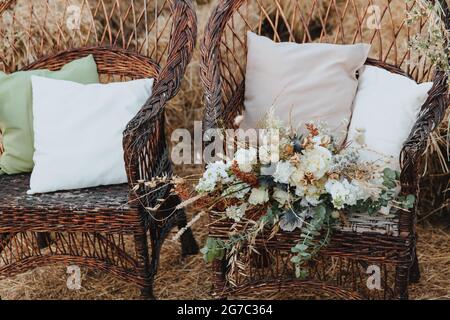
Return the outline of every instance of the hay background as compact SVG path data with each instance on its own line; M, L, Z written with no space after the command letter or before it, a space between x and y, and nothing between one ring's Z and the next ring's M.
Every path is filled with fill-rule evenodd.
M410 286L410 299L450 299L450 216L448 199L445 195L448 190L448 174L443 176L438 164L434 164L432 156L429 162L430 172L437 175L428 178L423 188L428 195L423 204L423 217L436 212L440 213L439 219L429 219L422 221L418 228L419 237L418 251L422 272L422 278L419 284ZM135 286L98 271L82 268L82 289L78 291L70 291L66 285L67 277L65 265L40 268L15 277L0 281L0 297L5 300L14 299L139 299L139 293ZM200 255L180 260L180 244L167 241L163 248L160 267L155 286L155 295L161 299L210 299L211 281L207 266ZM181 92L170 104L167 111L167 126L169 133L175 128L182 127L192 129L194 120L202 120L202 94L199 77L199 51L196 50L193 60L188 68ZM200 40L207 20L216 0L197 0L197 10L199 21L199 38ZM203 244L207 236L205 228L208 219L204 217L193 229L200 244ZM255 298L272 298L277 299L310 298L314 297L287 292L265 296L255 296ZM433 150L440 149L446 151L446 140L441 138L446 134L446 123L441 131L440 144L431 145ZM178 167L178 174L182 176L201 171L199 167Z

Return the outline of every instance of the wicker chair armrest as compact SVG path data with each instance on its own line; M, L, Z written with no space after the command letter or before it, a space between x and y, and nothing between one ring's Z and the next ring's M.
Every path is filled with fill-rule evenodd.
M435 78L433 87L429 92L429 97L422 107L420 114L403 148L400 156L401 168L401 182L403 194L414 194L418 200L419 194L419 188L421 161L425 152L430 135L439 125L443 119L449 103L447 76L444 72L437 72ZM399 226L400 236L404 237L408 237L415 234L415 223L417 219L417 204L412 212L402 211L399 218Z
M416 194L418 189L420 161L424 153L429 139L429 135L436 129L444 118L447 109L449 105L448 82L448 78L445 72L437 72L435 78L433 86L429 93L429 97L422 107L420 114L403 148L400 159L402 170L401 179L403 192Z
M175 0L172 6L173 20L171 37L169 45L167 62L157 77L153 90L152 95L139 112L128 124L124 134L123 142L125 153L125 162L130 186L134 185L138 180L147 180L162 174L166 166L160 164L160 160L167 148L164 131L164 109L168 101L174 97L179 91L184 74L192 56L197 36L197 17L191 0Z
M429 93L429 97L422 107L421 112L403 148L400 158L402 169L401 180L403 193L409 193L418 194L418 185L420 176L419 172L420 166L420 161L426 148L429 139L429 135L437 128L445 116L446 110L449 106L448 75L445 71L437 71L435 75L433 86ZM450 8L446 0L438 0L441 6L443 11L445 27L448 31L450 28ZM445 50L449 53L448 42Z

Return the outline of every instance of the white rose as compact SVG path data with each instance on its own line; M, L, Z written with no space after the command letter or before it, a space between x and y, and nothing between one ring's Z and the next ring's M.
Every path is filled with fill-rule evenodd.
M275 173L273 174L274 180L274 181L279 183L288 184L291 176L295 170L295 167L289 162L284 161L280 161L277 165Z
M311 173L314 177L317 180L321 179L327 172L329 169L331 164L332 156L331 152L327 149L323 147L319 146L315 146L312 150L306 150L301 158L301 165L303 170L308 173Z
M253 205L257 205L265 203L269 201L269 194L267 189L261 188L253 188L249 198L248 202Z
M271 158L270 146L266 145L264 145L259 148L259 159L262 164L270 164L272 159Z
M324 191L323 188L321 188L315 185L307 185L305 188L305 200L311 205L316 206L322 202L323 201L319 199Z
M280 203L281 206L283 206L290 201L290 194L287 192L278 188L275 188L274 191L273 197L276 201Z
M297 187L302 187L304 182L305 175L303 170L299 169L295 169L290 178L290 184Z
M253 164L257 163L257 149L253 147L252 147L248 149L238 149L235 155L234 161L235 160L236 161L238 165L240 170L246 173L247 173L251 172L253 168Z

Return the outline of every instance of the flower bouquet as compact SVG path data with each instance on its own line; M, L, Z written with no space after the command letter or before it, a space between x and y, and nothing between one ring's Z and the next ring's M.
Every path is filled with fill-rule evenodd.
M302 278L307 276L306 263L313 258L329 242L334 225L345 219L345 214L358 213L378 214L393 207L408 209L414 205L415 199L413 195L399 196L399 173L388 168L383 168L377 164L362 161L359 156L359 148L355 145L338 143L328 132L324 124L308 123L304 134L283 127L279 121L268 115L262 124L263 129L278 133L275 144L262 136L259 146L239 145L233 158L209 164L198 184L196 190L220 219L230 220L241 227L231 229L229 239L209 238L202 252L207 262L237 253L243 245L252 246L261 233L268 230L271 237L280 231L298 233L300 241L291 248L293 255L291 261L295 266L296 276Z

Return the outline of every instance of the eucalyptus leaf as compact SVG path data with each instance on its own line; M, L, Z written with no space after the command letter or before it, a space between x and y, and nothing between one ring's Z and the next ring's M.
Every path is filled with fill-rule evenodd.
M395 181L397 177L397 175L395 171L389 168L385 168L387 169L384 169L383 174L384 172L384 177L389 178L387 179L393 180Z
M411 209L413 208L416 201L416 197L413 195L411 194L407 196L403 204L403 207L407 209Z
M280 228L284 231L291 232L298 228L302 228L303 224L303 221L301 217L295 212L291 209L287 209L281 216L279 224L280 224Z
M207 239L205 247L201 249L201 253L203 254L204 260L208 263L210 263L217 259L218 260L223 259L225 252L224 247L225 249L225 244L222 240L213 238L211 238L211 237Z

